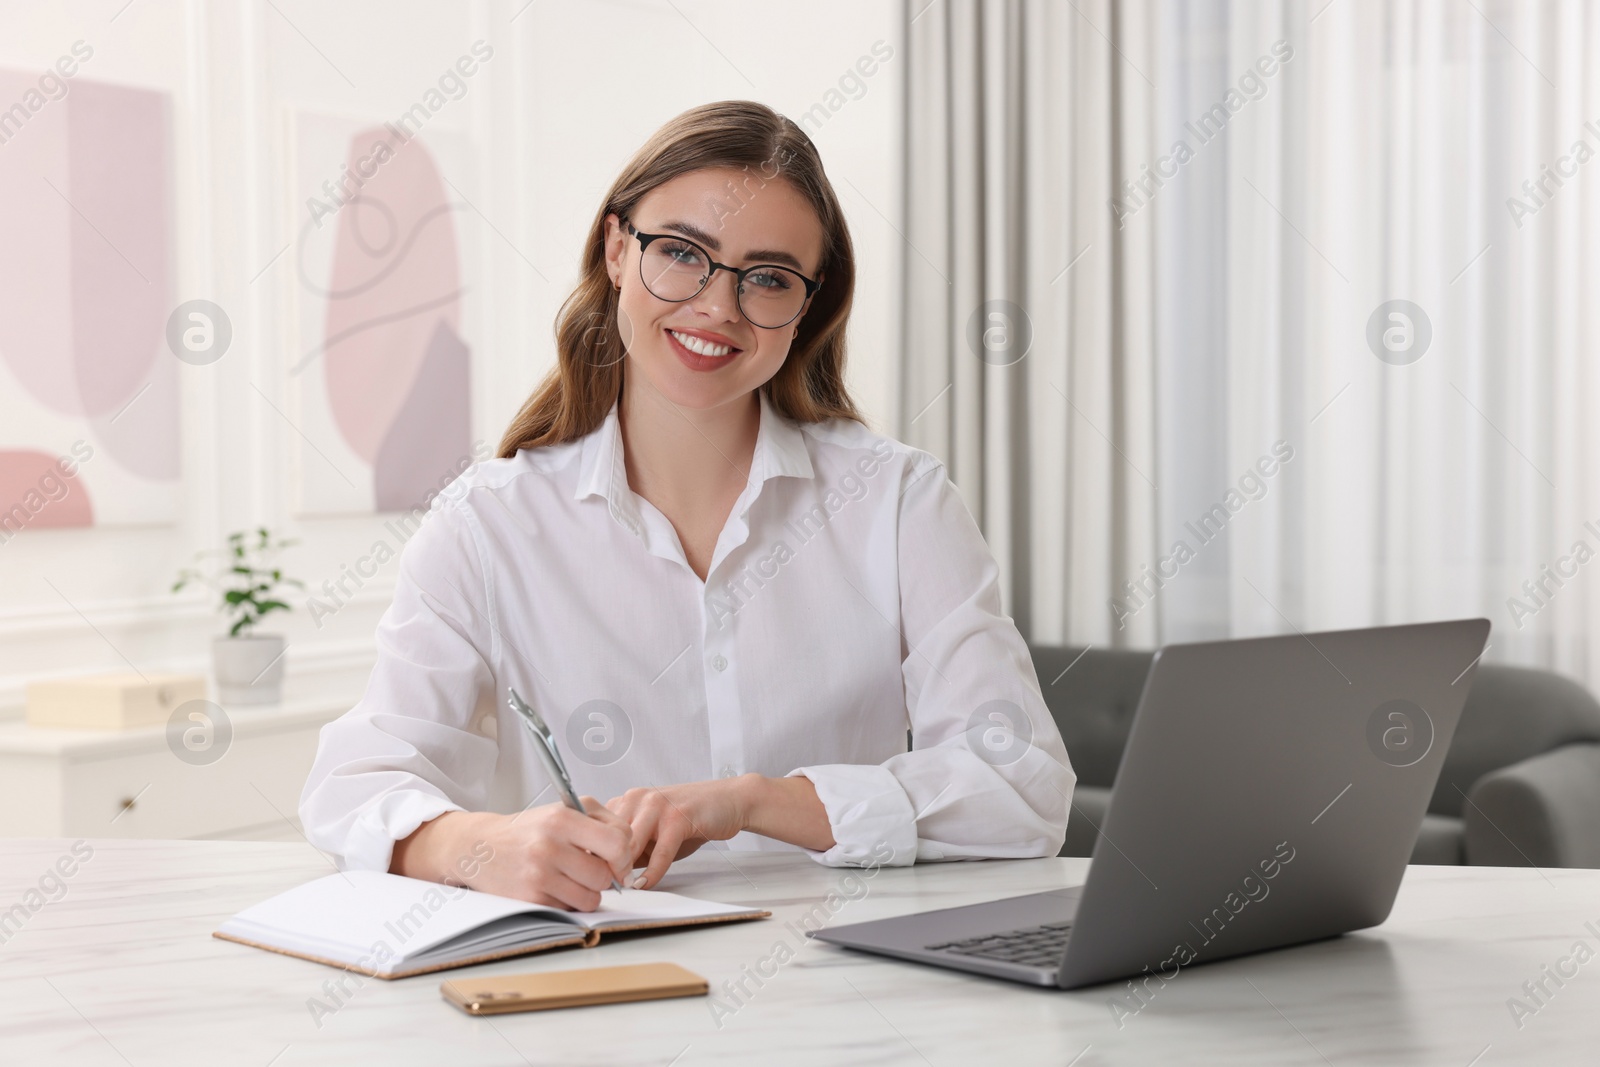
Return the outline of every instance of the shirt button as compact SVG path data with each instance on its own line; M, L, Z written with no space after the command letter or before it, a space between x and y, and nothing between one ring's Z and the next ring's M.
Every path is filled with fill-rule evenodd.
M714 669L719 672L724 671L728 665L727 659L719 653L712 659L711 664Z
M730 765L724 764L720 772L720 776L724 778L729 778L737 776L734 770Z

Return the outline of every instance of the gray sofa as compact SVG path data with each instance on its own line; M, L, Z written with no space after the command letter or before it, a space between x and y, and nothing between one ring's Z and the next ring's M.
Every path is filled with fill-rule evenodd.
M1483 664L1478 669L1412 857L1412 863L1558 867L1600 867L1600 703L1576 681L1547 671ZM1089 856L1112 797L1112 786L1152 656L1152 652L1090 649L1038 646L1031 651L1044 696L1063 737L1079 781L1062 856Z

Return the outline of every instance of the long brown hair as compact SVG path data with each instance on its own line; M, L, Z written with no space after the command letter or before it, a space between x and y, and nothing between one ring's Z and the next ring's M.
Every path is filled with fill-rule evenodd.
M785 179L810 202L823 228L822 283L800 323L786 360L771 380L761 386L777 413L801 423L843 418L864 422L845 386L845 332L853 295L854 272L853 249L844 217L814 144L794 122L762 104L750 101L724 101L695 107L670 120L649 139L617 177L594 218L583 254L580 282L558 311L555 327L557 362L514 418L500 444L497 456L507 459L520 449L567 442L589 433L601 424L621 391L625 348L617 324L617 297L605 263L605 219L610 212L625 217L648 192L681 175L708 167L745 170L744 186Z

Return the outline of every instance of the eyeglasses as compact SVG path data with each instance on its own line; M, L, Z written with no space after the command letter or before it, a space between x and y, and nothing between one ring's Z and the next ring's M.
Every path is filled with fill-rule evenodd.
M630 220L623 217L628 232L638 238L641 247L640 274L646 289L656 298L670 302L683 302L694 298L703 291L716 271L725 270L735 275L737 304L743 317L753 325L768 329L782 328L799 316L809 298L821 285L789 268L765 264L737 268L713 261L706 250L694 242L671 234L654 234L638 231Z

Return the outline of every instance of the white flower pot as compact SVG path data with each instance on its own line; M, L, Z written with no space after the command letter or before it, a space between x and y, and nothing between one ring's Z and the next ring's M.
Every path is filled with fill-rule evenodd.
M216 638L213 643L213 671L218 690L218 699L225 704L249 704L276 703L280 701L284 668L285 638L277 635L251 635L245 636Z

